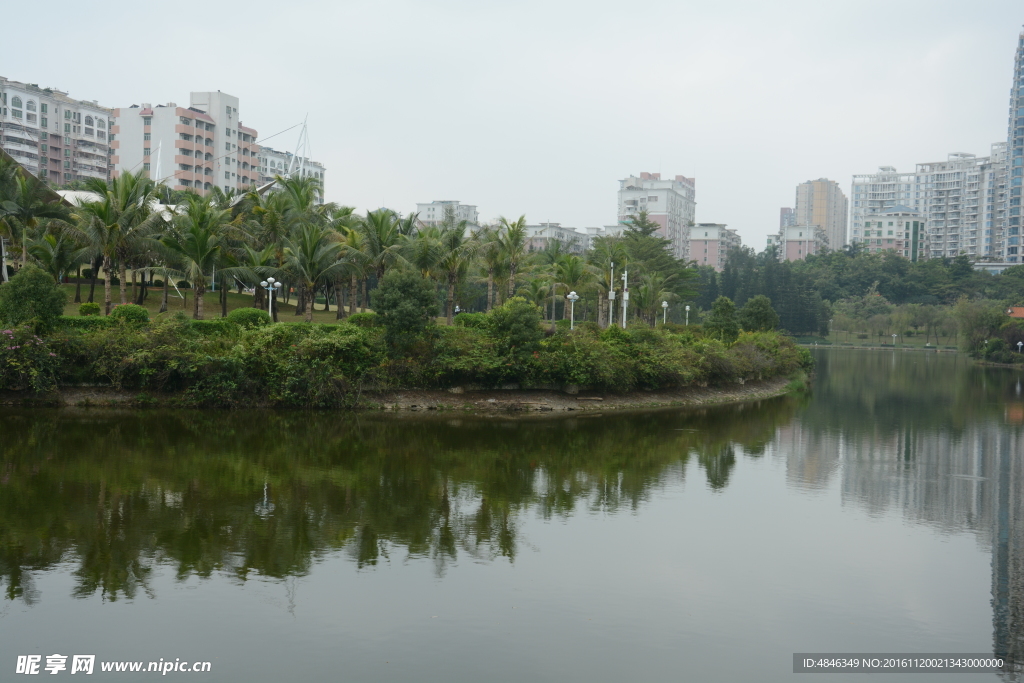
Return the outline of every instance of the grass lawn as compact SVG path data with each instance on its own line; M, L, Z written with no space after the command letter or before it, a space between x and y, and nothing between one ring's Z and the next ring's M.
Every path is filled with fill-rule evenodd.
M843 331L837 331L825 338L837 345L848 343L857 346L878 346L882 344L892 345L893 341L891 335L880 337L872 335L867 339L858 339L856 333L847 333ZM912 336L899 336L896 340L896 347L909 347L924 348L927 343L923 334ZM935 335L931 334L927 340L931 348L957 347L957 341L956 336L949 337L939 334L940 343L936 345Z

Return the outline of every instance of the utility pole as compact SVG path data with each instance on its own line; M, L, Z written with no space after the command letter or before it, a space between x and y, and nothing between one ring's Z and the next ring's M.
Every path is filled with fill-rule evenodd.
M4 282L8 282L8 276L6 260L6 244L7 240L3 238L0 238L0 271L3 271L0 275L0 281Z
M628 270L624 270L622 278L624 282L622 297L622 329L626 330L627 322L627 312L629 296L628 287Z
M608 327L612 326L614 323L614 303L615 299L614 278L614 262L611 262L610 267L610 278L609 282L608 305L609 309L608 314Z

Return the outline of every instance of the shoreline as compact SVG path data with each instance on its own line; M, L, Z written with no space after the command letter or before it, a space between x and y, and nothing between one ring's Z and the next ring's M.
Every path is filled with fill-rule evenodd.
M396 390L384 392L365 392L351 412L456 412L465 414L593 412L611 410L641 410L676 407L700 407L774 398L788 393L793 377L777 377L773 379L706 387L695 386L671 390L635 391L621 394L597 391L584 391L574 394L553 390L488 390L456 392L445 390ZM175 407L173 395L162 396L135 391L125 391L102 387L66 387L53 394L38 397L21 395L17 392L0 393L0 407L111 408L134 408Z

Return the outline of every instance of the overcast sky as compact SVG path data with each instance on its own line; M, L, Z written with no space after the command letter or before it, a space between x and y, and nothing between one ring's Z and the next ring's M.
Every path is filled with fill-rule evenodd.
M642 171L696 177L697 222L726 222L759 251L778 224L778 207L793 205L796 183L820 177L836 179L848 195L852 174L873 172L882 164L909 171L915 163L944 159L949 152L987 153L990 143L1006 138L1012 60L1024 15L1022 0L779 0L603 2L447 0L352 2L333 0L72 3L61 0L47 5L13 0L4 4L4 25L34 30L5 30L0 76L61 89L112 108L141 102L186 104L191 90L220 90L240 97L242 121L266 137L300 122L308 113L313 156L327 166L326 198L366 211L384 205L407 214L418 203L447 198L478 205L482 220L525 214L531 223L549 220L577 228L615 223L617 180ZM294 150L298 128L266 142L277 149Z

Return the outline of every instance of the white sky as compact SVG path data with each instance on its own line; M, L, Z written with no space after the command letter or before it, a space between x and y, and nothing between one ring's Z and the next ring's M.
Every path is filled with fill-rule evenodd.
M778 224L778 207L792 206L797 183L824 176L838 181L848 195L852 175L892 164L902 171L957 151L986 155L991 142L1005 139L1013 57L1024 14L1021 0L774 0L607 2L444 0L349 2L324 0L167 2L37 3L11 0L3 9L5 29L0 76L68 91L71 96L113 107L173 101L187 106L189 91L220 90L240 97L243 123L268 136L309 117L313 156L327 166L326 198L365 210L385 205L407 214L417 203L449 198L478 205L483 220L525 214L531 223L549 220L577 228L615 223L617 180L642 171L696 177L698 222L726 222L759 251ZM294 149L297 129L266 142L277 149Z

